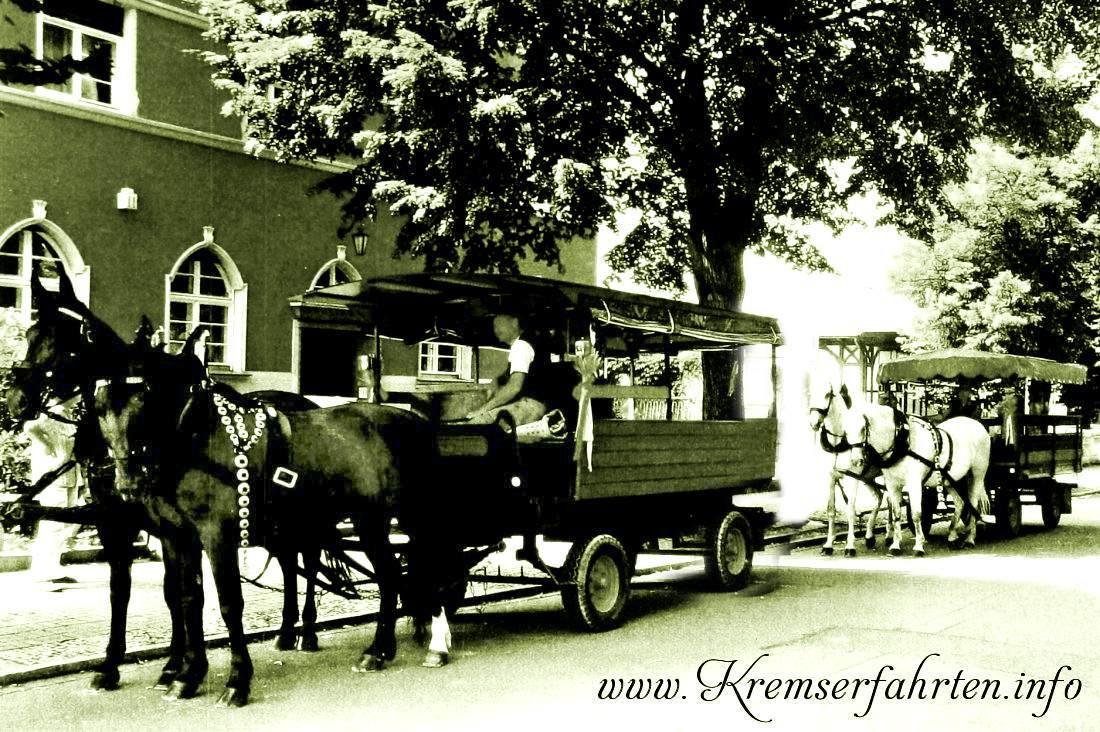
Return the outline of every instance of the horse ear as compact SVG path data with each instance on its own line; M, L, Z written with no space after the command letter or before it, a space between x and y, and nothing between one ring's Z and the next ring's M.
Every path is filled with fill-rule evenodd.
M846 384L842 384L840 388L839 395L844 403L846 407L850 409L852 406L852 400L850 395Z
M142 315L140 324L135 332L135 344L141 343L147 347L152 346L151 341L154 330L151 322L146 315Z

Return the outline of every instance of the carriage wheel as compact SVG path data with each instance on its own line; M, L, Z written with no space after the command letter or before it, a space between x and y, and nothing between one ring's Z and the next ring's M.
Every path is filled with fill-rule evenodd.
M1022 509L1018 489L1014 486L1000 486L997 491L995 510L996 525L1004 537L1011 538L1018 536L1022 522Z
M617 626L620 622L629 592L629 571L627 554L620 542L611 535L601 534L580 542L574 543L565 566L570 583L562 587L562 598L567 614L580 629L595 632L606 630Z
M743 515L736 511L729 511L718 524L707 532L707 552L704 556L704 564L707 577L718 589L730 591L745 587L751 574L753 554L752 534L750 525Z
M1062 514L1063 494L1064 488L1055 481L1051 481L1044 490L1040 493L1040 503L1041 507L1043 524L1048 529L1053 529L1058 526Z
M921 505L921 528L925 538L928 539L935 518L935 514L939 506L939 496L938 491L934 488L926 488L922 490Z

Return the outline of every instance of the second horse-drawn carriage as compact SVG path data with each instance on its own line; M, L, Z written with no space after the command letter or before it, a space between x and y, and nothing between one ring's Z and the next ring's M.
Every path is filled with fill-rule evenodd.
M1018 536L1022 522L1022 503L1039 505L1044 526L1055 528L1063 514L1072 512L1072 477L1081 470L1083 451L1082 418L1078 415L1048 415L1045 398L1040 402L1031 397L1036 384L1083 384L1088 372L1084 366L1061 363L1042 358L957 349L913 355L884 363L879 372L879 381L893 388L902 411L939 421L928 397L930 385L950 384L957 388L978 389L981 384L997 384L1002 398L994 410L976 414L992 435L989 471L986 480L997 528L1006 538ZM929 488L922 495L922 518L926 534L935 518L948 509L941 493Z

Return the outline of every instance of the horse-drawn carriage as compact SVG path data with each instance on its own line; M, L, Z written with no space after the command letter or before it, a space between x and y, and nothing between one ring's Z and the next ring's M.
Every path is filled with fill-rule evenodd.
M448 516L468 546L488 545L510 535L524 538L519 556L550 576L546 584L559 586L567 612L585 629L600 630L620 621L637 555L671 538L678 548L703 552L708 575L724 590L744 586L771 515L758 508L734 506L737 496L772 490L776 456L775 351L781 340L774 319L605 289L528 277L417 274L355 282L305 293L290 302L296 318L303 323L353 327L367 335L370 399L427 413L435 426L439 457L449 481L434 488L432 510ZM546 406L561 412L568 431L527 438L522 428L466 424L461 419L484 382L481 360L489 348L500 346L489 327L491 315L502 311L521 312L526 333L549 358L542 377L550 382ZM756 346L770 347L772 392L760 415L737 421L674 420L671 358L677 353ZM397 339L408 346L443 333L449 344L470 349L472 379L448 383L426 382L384 373L385 339ZM603 358L639 359L650 353L664 359L664 384L601 384ZM610 402L665 401L665 420L615 419ZM536 538L572 542L565 564L554 568L541 558Z
M1080 416L1029 413L1027 395L1032 382L1082 384L1087 376L1086 367L1033 357L955 349L909 356L884 363L879 372L880 383L892 386L895 397L903 411L936 420L925 396L928 384L959 383L975 386L980 382L1000 380L1011 391L1022 387L1024 394L1011 395L1002 402L997 416L980 418L992 435L990 463L986 481L998 529L1007 537L1015 537L1020 531L1023 503L1040 505L1044 524L1048 529L1057 526L1062 514L1072 511L1071 493L1073 485L1063 479L1082 470L1082 425ZM934 519L950 511L942 493L927 487L922 493L921 514L924 533L928 533Z

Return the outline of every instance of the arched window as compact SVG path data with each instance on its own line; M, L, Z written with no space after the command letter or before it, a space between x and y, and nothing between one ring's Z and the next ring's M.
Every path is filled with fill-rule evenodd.
M179 348L196 327L207 326L211 334L207 341L207 361L210 365L227 367L239 371L244 369L244 333L246 288L235 265L224 250L208 241L190 248L178 261L167 278L166 332L169 345Z
M322 288L361 280L362 278L356 268L340 256L328 262L320 268L311 281L310 289Z
M32 225L17 230L7 236L0 245L0 307L18 310L25 321L30 321L34 308L30 295L31 273L36 273L48 289L56 290L58 286L58 274L66 269L58 248L41 227Z

